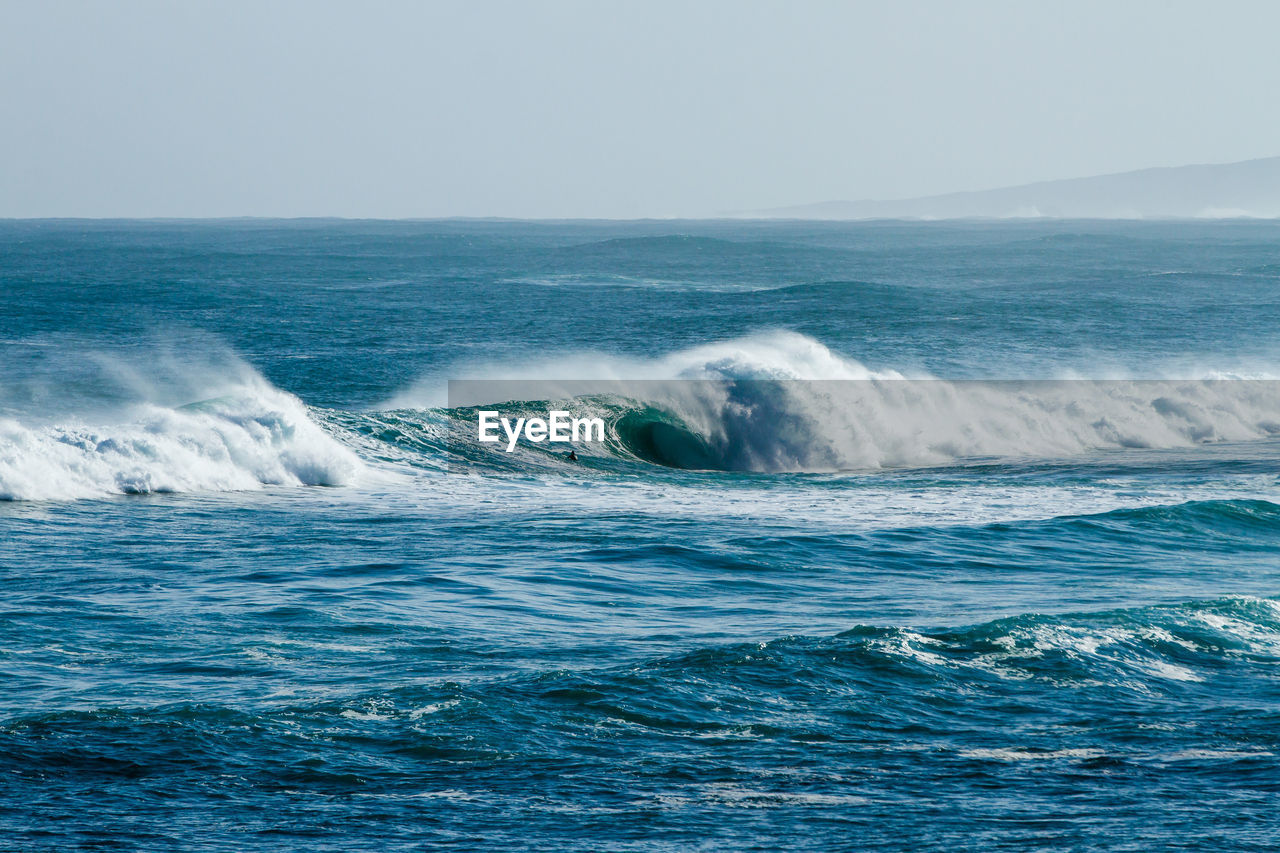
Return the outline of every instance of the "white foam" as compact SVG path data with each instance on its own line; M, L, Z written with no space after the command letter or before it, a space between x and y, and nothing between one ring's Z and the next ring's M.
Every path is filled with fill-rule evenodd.
M441 702L429 704L420 708L413 709L409 713L409 717L414 720L455 707L460 704L460 700L449 700Z
M14 420L0 420L0 500L66 500L124 493L260 490L264 485L339 485L352 481L364 467L354 454L310 419L305 406L296 398L271 386L256 375L243 376L220 397L180 408L148 403L90 422L35 424Z
M1101 750L1092 748L1073 748L1035 751L1018 747L1009 748L979 748L963 750L958 753L965 758L1011 762L1055 760L1083 760L1099 758L1105 754Z
M1271 757L1276 753L1267 750L1257 749L1234 750L1230 749L1189 749L1154 757L1164 761L1194 761L1251 759Z

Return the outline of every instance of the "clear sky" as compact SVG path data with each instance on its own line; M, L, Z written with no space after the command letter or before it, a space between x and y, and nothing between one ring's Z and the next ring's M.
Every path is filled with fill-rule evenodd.
M894 198L1165 165L1242 160L1280 154L1280 2L1039 2L803 2L662 2L485 2L270 2L0 0L0 216L105 216L594 217L697 216L834 199Z

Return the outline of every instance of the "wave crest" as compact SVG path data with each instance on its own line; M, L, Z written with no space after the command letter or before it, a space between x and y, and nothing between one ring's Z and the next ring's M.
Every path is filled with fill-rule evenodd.
M351 481L363 467L355 455L311 420L300 400L255 377L219 397L175 408L146 402L131 409L128 417L106 423L33 425L10 419L0 420L0 500L65 500L119 494L247 490L269 485L339 485Z

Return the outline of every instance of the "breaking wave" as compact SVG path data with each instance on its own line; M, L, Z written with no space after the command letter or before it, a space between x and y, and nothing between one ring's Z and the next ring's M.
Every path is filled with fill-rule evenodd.
M363 467L356 455L309 418L307 408L298 398L274 388L255 374L242 375L219 396L190 404L174 406L141 402L113 415L98 416L94 422L33 423L0 418L0 500L62 500L124 494L258 489L266 485L338 485L351 481Z
M511 370L494 365L473 370L481 379L459 383L447 406L417 406L401 398L399 409L379 411L310 410L301 400L274 387L241 361L218 367L214 378L189 376L154 387L138 376L129 376L130 401L114 398L95 415L83 408L35 419L25 414L0 417L0 500L76 499L114 494L248 490L270 485L341 485L384 463L436 471L459 459L480 470L514 472L564 468L563 445L521 443L515 452L475 442L476 409L497 406L504 415L533 417L557 407L606 422L605 442L577 445L584 462L643 473L646 465L693 471L813 473L938 466L984 459L1059 459L1113 449L1178 449L1222 442L1247 442L1280 435L1280 381L1239 379L951 381L870 368L795 332L774 332L698 346L649 360L581 355Z
M1240 379L949 381L874 370L836 354L818 342L795 333L775 333L697 347L648 362L594 359L588 380L555 381L543 365L524 369L524 376L456 384L449 415L464 445L478 405L528 400L504 411L531 416L557 405L578 415L603 417L609 425L609 440L603 448L586 447L588 453L604 453L682 469L769 472L820 472L937 465L978 458L1061 458L1097 450L1182 448L1217 442L1250 441L1280 434L1280 382Z

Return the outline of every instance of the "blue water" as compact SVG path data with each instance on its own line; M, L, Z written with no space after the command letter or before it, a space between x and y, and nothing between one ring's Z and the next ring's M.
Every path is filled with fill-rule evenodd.
M1280 831L1280 382L1280 223L948 223L0 222L0 848L186 850L673 850L1271 850ZM755 419L658 400L608 410L670 424L701 449L695 466L653 451L630 426L574 465L540 447L473 457L464 469L448 465L446 379L853 380L873 396L855 408L824 407L820 383L793 383ZM1112 379L1020 389L951 379ZM1127 380L1179 380L1158 391Z

